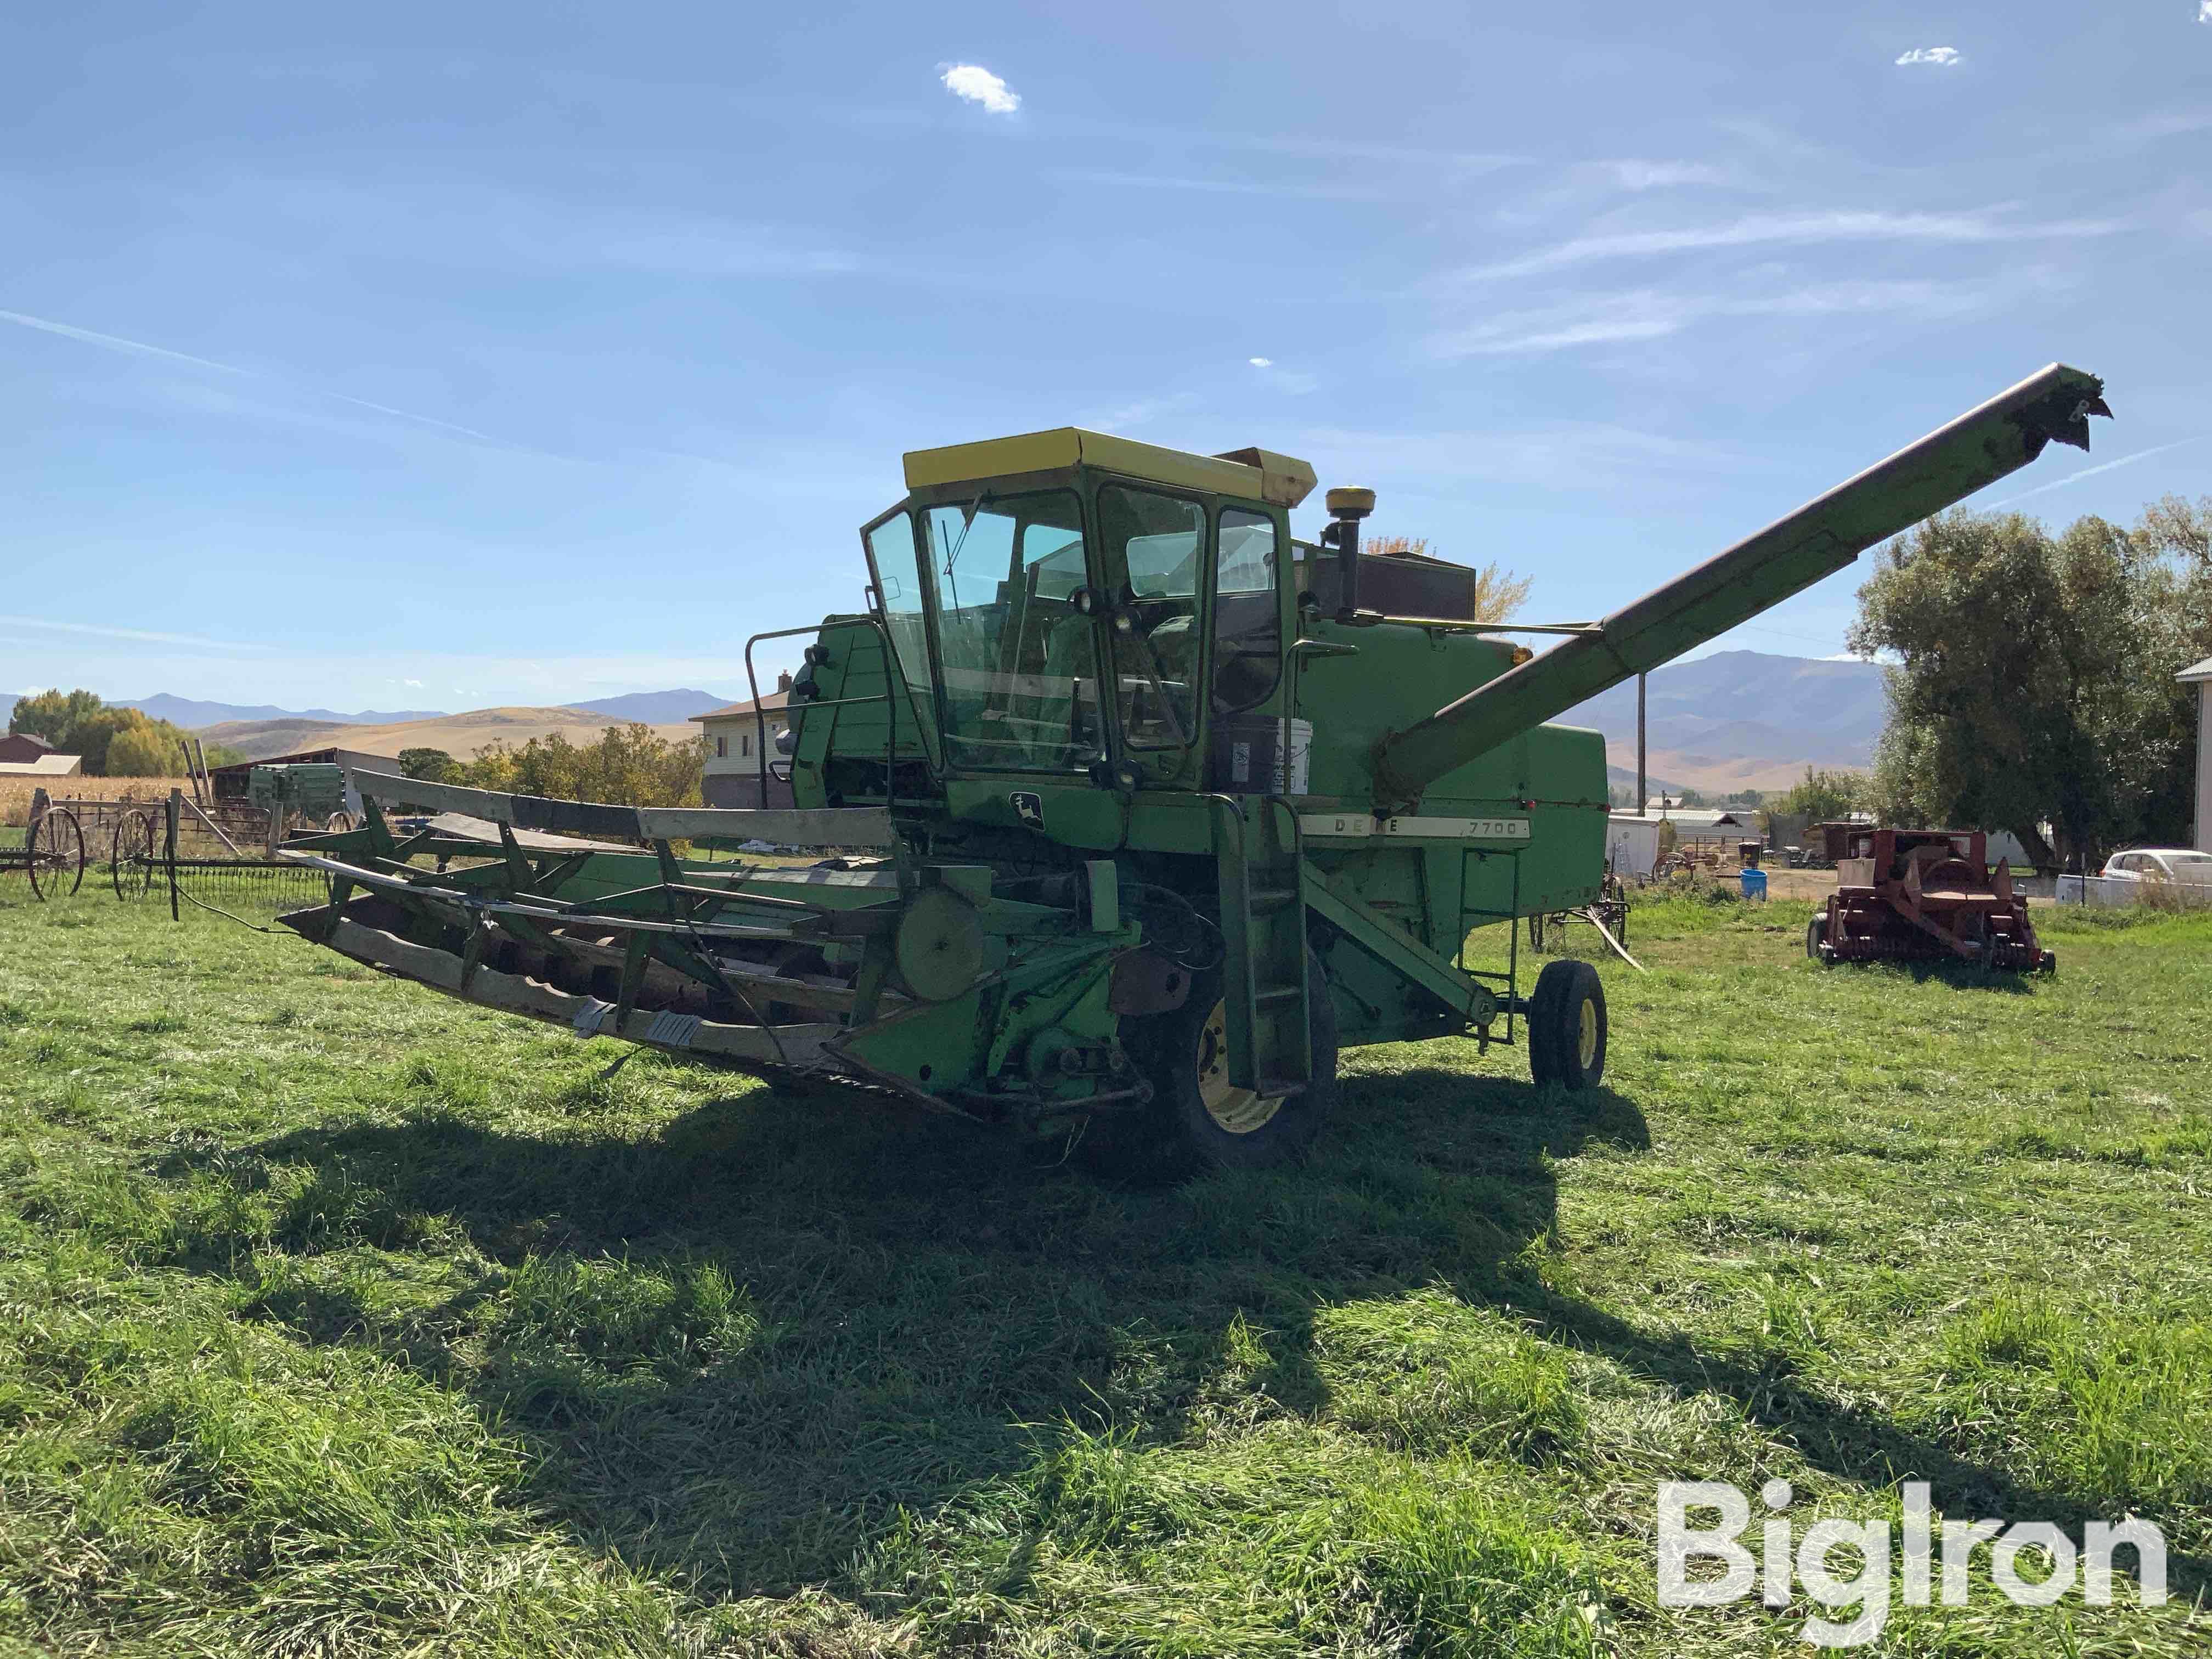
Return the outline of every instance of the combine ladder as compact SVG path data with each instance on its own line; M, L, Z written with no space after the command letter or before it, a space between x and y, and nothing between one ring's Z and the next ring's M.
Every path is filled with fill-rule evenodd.
M1305 922L1307 896L1302 837L1295 808L1285 797L1209 795L1218 873L1218 901L1224 949L1224 977L1230 1083L1271 1097L1295 1094L1310 1085L1312 1074Z

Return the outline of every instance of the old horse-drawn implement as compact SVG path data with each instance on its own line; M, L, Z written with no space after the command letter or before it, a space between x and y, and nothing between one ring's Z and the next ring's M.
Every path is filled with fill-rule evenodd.
M32 893L43 902L72 895L82 886L88 860L86 839L77 817L69 808L53 804L42 788L34 793L22 843L19 846L0 845L0 874L24 873Z

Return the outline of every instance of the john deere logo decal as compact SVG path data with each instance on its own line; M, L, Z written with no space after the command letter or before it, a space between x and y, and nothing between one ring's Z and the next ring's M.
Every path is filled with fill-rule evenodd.
M1040 831L1044 830L1042 797L1035 792L1016 791L1010 793L1010 801L1022 826Z

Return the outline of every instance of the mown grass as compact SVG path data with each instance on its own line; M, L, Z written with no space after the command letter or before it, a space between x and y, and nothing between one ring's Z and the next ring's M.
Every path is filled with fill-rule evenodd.
M1792 1481L1796 1516L1893 1514L1899 1480L1928 1479L1948 1513L2062 1522L2138 1512L2166 1529L2178 1601L2166 1607L2014 1609L1985 1589L1967 1608L1895 1611L1884 1649L1909 1654L2204 1653L2212 1534L2211 919L2054 915L2055 981L1814 967L1801 956L1805 908L1673 902L1638 911L1630 941L1651 973L1601 963L1614 1017L1607 1089L1582 1099L1533 1091L1521 1056L1453 1040L1351 1056L1341 1115L1313 1168L1150 1193L1108 1189L1035 1149L857 1094L784 1092L645 1054L606 1078L611 1047L468 1009L283 939L103 897L42 908L0 885L0 1649L95 1654L1721 1654L1794 1652L1805 1607L1662 1611L1653 1592L1654 1486L1664 1478Z

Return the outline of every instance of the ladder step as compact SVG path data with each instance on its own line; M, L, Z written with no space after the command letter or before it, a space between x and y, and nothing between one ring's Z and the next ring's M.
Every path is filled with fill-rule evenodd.
M1298 902L1300 895L1297 887L1281 888L1253 889L1249 893L1249 906L1255 915L1286 908Z
M1306 1082L1279 1078L1262 1078L1257 1091L1262 1097L1267 1098L1286 1097L1304 1092L1310 1085Z
M1303 988L1295 984L1265 986L1258 990L1255 999L1255 1005L1261 1009L1279 1006L1298 1000L1304 994Z

